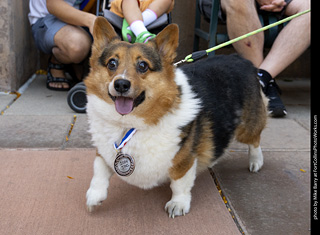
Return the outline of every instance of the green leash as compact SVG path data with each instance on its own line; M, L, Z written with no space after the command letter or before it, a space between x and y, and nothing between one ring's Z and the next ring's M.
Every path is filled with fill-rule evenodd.
M231 44L246 38L248 37L264 31L273 27L291 20L302 15L307 13L311 11L311 9L309 9L302 12L293 15L277 22L268 25L256 30L246 34L233 39L226 42L213 47L206 50L198 51L188 55L182 60L174 64L176 66L182 63L187 62L192 62L201 58L209 54L209 53L214 51Z

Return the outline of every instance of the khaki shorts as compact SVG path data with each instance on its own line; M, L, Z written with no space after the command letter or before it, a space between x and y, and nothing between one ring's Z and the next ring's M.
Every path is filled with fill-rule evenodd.
M111 2L111 6L110 11L123 18L124 18L122 11L122 0L115 0ZM153 1L154 0L137 0L138 3L140 8L141 12L145 11L148 7ZM174 0L172 0L170 7L166 13L167 13L171 12L174 6Z

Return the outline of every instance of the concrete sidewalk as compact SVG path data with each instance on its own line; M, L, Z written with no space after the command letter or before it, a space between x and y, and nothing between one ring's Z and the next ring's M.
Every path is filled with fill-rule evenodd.
M45 88L46 79L44 75L38 75L25 92L15 101L16 95L0 94L0 110L4 112L0 117L0 183L2 191L0 195L0 205L4 213L0 213L0 234L123 234L129 232L136 234L237 234L243 232L247 234L310 234L310 92L310 80L278 81L283 93L282 97L289 113L287 117L282 119L269 119L269 123L262 136L262 148L265 158L264 165L260 173L254 174L248 172L247 147L234 142L227 151L226 157L213 168L211 174L207 172L197 180L193 193L192 210L186 217L169 220L163 209L165 202L170 199L170 190L168 185L147 191L140 190L126 184L114 177L110 187L110 196L96 214L89 215L85 210L85 194L92 176L92 164L95 153L90 141L91 137L87 132L86 114L76 114L67 106L67 92L54 92ZM70 135L71 124L74 125Z

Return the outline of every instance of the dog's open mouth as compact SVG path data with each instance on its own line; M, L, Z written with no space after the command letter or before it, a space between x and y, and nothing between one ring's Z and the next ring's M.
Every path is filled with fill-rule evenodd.
M121 96L112 96L109 92L109 95L114 102L115 103L115 107L117 112L122 115L126 115L132 112L134 108L141 104L145 99L145 92L143 91L138 97L134 99L129 97Z
M124 115L129 114L133 109L134 100L131 98L126 97L122 96L118 96L117 98L116 96L114 103L115 101L115 106L116 110L119 114Z

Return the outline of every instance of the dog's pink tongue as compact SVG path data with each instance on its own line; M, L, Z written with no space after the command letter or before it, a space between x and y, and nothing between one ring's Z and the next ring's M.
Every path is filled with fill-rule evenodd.
M116 110L119 114L124 115L128 114L132 111L133 107L133 100L132 98L122 97L124 96L120 96L116 98L115 103Z

